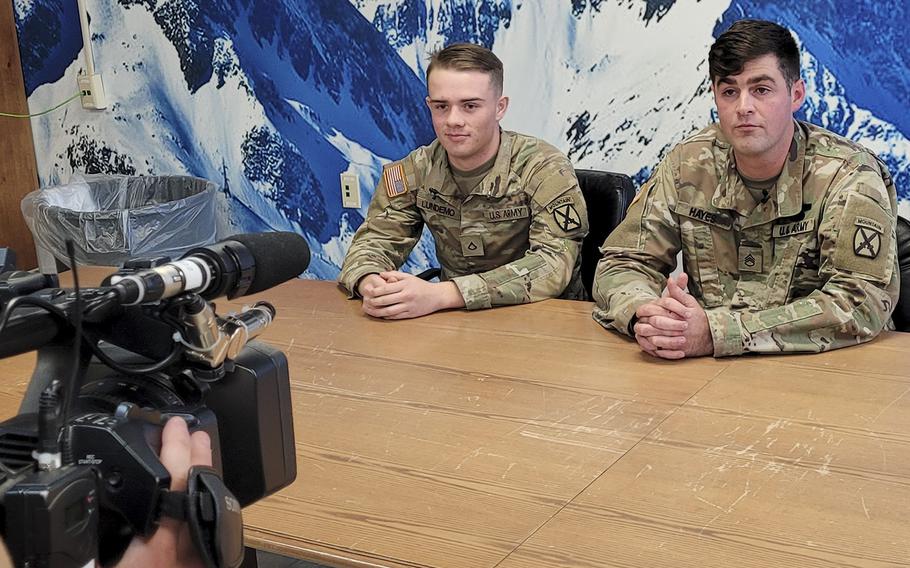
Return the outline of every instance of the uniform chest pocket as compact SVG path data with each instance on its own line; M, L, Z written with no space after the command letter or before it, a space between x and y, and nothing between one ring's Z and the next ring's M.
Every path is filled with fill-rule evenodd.
M783 304L808 295L822 285L818 274L820 254L814 218L791 225L797 227L800 231L787 233L785 225L782 230L778 225L773 228L775 269L769 282L771 300L776 304Z
M706 307L716 307L725 303L724 287L721 281L716 251L714 245L711 227L683 218L680 222L683 251L683 257L686 263L685 269L690 277L690 286L700 287L701 297Z
M531 207L519 195L494 198L486 196L473 195L466 199L462 208L462 220L466 228L477 230L500 232L526 231L531 219Z
M441 194L433 189L422 187L417 191L416 204L425 222L434 233L451 231L453 227L459 226L461 219L461 205L455 197Z
M524 202L521 195L511 195L496 197L473 195L466 199L462 208L462 232L483 235L485 256L507 262L521 256L529 247L529 241L531 214L531 207Z
M715 230L729 230L732 225L732 220L727 213L707 211L680 201L675 210L679 217L681 237L686 270L690 277L690 287L700 288L701 298L706 307L714 307L726 304L727 300L719 266L722 259L718 255L722 253L715 245L712 224L720 228ZM691 284L694 280L695 286Z

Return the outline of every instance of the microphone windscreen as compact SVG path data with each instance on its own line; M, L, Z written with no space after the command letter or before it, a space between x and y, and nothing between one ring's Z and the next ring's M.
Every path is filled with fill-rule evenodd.
M268 232L266 233L252 233L235 235L229 238L242 244L247 248L254 261L255 270L253 280L245 294L254 294L271 288L296 277L307 269L310 259L310 252L306 240L300 235L290 232Z

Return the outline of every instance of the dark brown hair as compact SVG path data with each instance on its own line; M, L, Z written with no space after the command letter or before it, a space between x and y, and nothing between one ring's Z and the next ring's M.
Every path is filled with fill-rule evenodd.
M780 69L789 89L800 77L799 49L790 31L774 22L759 20L738 20L719 36L712 46L709 53L709 74L713 86L723 79L741 72L747 62L769 54L776 56Z

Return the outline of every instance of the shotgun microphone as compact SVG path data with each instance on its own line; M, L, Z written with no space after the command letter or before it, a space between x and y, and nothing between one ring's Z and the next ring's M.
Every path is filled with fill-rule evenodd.
M125 274L112 276L110 283L118 293L122 305L134 305L169 298L185 292L195 292L207 300L225 296L230 299L263 291L296 277L307 268L311 256L305 238L293 232L271 232L236 235L212 245L191 250L179 260Z

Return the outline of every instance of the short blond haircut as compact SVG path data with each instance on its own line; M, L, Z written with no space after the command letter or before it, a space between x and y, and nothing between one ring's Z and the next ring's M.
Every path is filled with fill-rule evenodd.
M478 71L489 75L493 88L497 95L501 95L503 88L503 65L500 59L490 50L480 45L468 43L455 43L435 52L430 57L430 62L426 73L428 78L434 69L445 69L461 71Z

